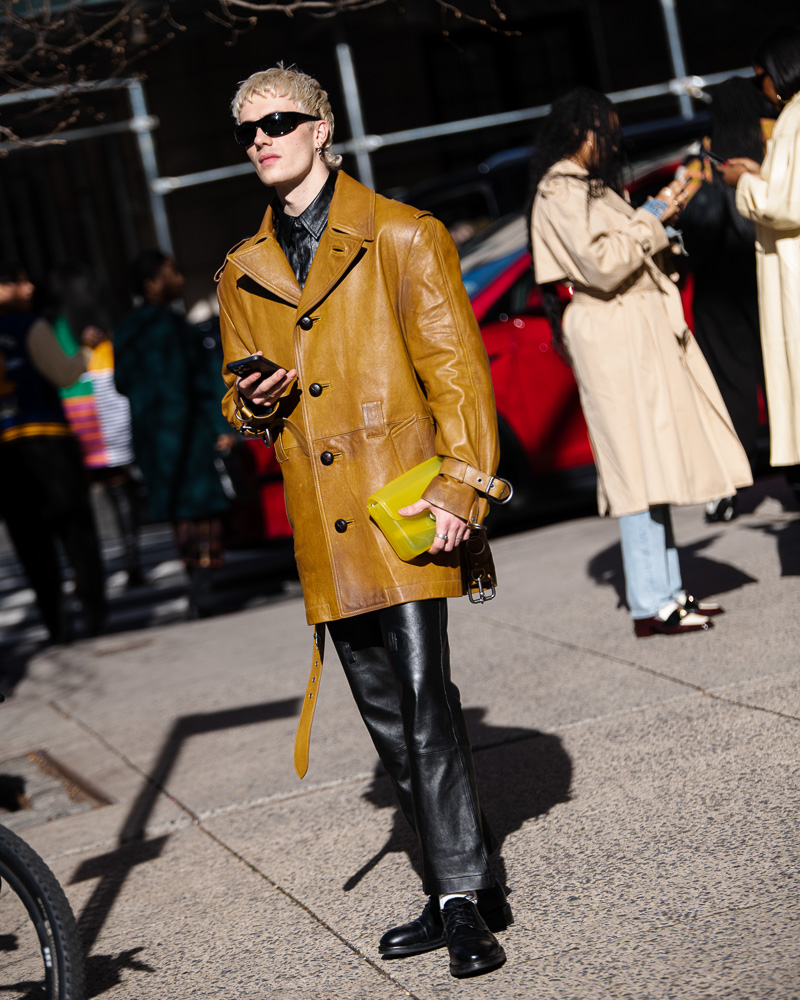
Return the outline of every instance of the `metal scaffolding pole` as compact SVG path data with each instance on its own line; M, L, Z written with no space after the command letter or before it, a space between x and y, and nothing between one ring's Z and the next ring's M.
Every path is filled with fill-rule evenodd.
M352 139L357 143L364 140L366 135L363 122L360 98L350 46L344 42L336 45L336 52ZM359 180L366 186L373 189L375 186L370 153L363 145L356 150L356 163Z
M675 0L660 0L666 28L669 51L672 64L674 77L681 79L687 77L687 73L683 47L675 5ZM685 90L679 94L680 111L682 117L687 119L692 117L693 110L691 98Z
M0 106L13 103L42 101L77 93L119 89L127 90L131 114L129 121L69 130L59 133L55 137L41 136L29 141L36 143L45 144L50 142L61 145L66 143L129 131L135 134L138 149L147 184L148 195L157 242L161 250L170 255L174 255L174 250L164 198L164 187L159 185L159 169L152 133L158 126L158 119L148 114L146 99L142 83L135 79L111 80L87 82L68 87L41 88L18 91L0 96ZM10 140L0 143L0 152L26 147L25 141Z
M164 196L155 186L159 176L159 171L152 131L153 119L149 116L143 86L138 80L132 80L127 86L132 115L131 128L136 137L142 164L146 179L154 227L158 246L161 251L170 256L174 256L174 250Z

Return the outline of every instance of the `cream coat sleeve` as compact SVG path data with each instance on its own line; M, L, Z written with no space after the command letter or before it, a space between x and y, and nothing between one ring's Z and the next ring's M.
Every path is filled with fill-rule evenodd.
M793 119L798 126L784 134L778 133L769 143L768 155L762 168L763 176L746 173L740 177L736 190L736 206L741 215L774 230L786 231L800 228L800 109L796 109Z
M608 193L587 206L587 187L583 180L569 176L546 178L540 185L534 208L532 237L536 278L539 283L568 279L580 285L612 294L623 282L640 269L649 257L668 246L669 241L663 225L653 214L641 208L629 216L623 211L614 211L610 200L617 197ZM616 199L624 206L622 199Z

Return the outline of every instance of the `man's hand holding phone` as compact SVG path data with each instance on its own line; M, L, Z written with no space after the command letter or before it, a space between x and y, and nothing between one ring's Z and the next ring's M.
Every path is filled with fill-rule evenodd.
M255 405L271 408L297 376L295 369L286 370L263 357L263 352L259 351L247 358L232 362L227 365L228 370L240 376L237 382L239 394Z

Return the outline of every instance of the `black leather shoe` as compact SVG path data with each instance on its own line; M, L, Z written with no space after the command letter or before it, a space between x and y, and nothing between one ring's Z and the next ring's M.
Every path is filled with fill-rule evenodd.
M379 953L386 958L404 957L437 949L445 945L444 926L437 897L431 896L419 917L411 922L392 928L383 935L379 943Z
M431 896L417 919L389 930L382 937L379 944L379 953L388 959L405 957L444 947L446 943L444 925L437 896ZM490 888L478 890L478 911L490 930L495 931L505 930L513 921L513 915L502 886L496 885Z
M450 957L450 972L453 977L462 978L487 972L500 966L506 961L505 952L482 918L475 904L463 897L457 897L447 901L442 910L445 934Z

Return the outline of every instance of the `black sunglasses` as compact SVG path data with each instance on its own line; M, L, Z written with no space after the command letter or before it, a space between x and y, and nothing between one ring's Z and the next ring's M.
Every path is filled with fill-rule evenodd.
M247 148L254 143L259 128L269 137L278 137L288 134L297 128L301 123L322 120L314 116L298 112L280 111L269 114L257 121L248 121L237 124L234 129L234 135L236 142Z

